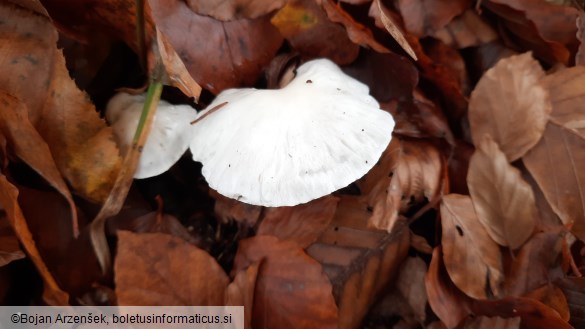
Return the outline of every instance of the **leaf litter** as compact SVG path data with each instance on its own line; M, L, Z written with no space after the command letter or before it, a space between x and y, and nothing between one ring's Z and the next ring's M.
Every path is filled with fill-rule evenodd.
M3 268L9 269L24 263L42 279L43 290L19 286L21 298L33 303L41 298L50 305L89 301L100 291L111 291L111 302L127 305L245 305L245 327L356 328L360 327L431 328L569 328L581 325L579 295L585 293L581 280L585 216L583 84L582 34L582 11L566 2L519 0L505 2L496 0L472 1L318 1L170 1L146 0L145 23L148 65L140 72L134 0L43 1L1 3L0 59L5 71L0 81L1 204L13 233L0 237ZM173 104L190 104L201 110L226 88L266 87L270 64L277 56L305 62L322 56L334 60L348 74L366 84L382 109L392 114L397 124L391 142L374 167L359 180L323 198L296 206L275 208L254 206L223 197L209 188L198 165L186 155L159 176L131 181L134 165L123 164L112 130L102 118L103 106L118 88L141 89L161 67L166 71L163 98ZM108 222L107 237L118 245L115 254L106 241L98 251L91 245L89 219L95 218L109 196L101 221ZM105 60L85 60L82 52L69 51L73 43L56 43L66 37L90 49L107 44ZM91 65L78 87L70 77L71 62ZM113 258L113 268L104 276L97 265L100 257ZM123 183L109 195L121 168ZM16 282L12 277L2 277L2 285ZM12 303L11 297L2 295L4 305ZM90 31L100 31L100 43ZM113 55L120 48L128 57Z

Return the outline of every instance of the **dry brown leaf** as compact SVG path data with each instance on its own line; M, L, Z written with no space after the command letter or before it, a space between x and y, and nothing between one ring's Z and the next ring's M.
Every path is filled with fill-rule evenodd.
M563 292L560 288L549 284L545 285L532 291L525 296L531 298L538 300L544 304L555 310L561 317L565 321L569 321L570 317L570 313L569 308L566 297Z
M523 297L514 298L508 297L498 300L474 300L471 306L472 310L476 315L492 317L496 316L506 318L521 317L522 328L539 329L548 329L552 328L559 329L569 329L573 327L563 320L555 310L534 299Z
M402 15L404 22L407 31L419 37L432 35L438 30L442 28L452 20L456 16L464 12L469 6L472 1L466 0L458 0L454 1L450 0L424 0L420 1L398 0L397 7Z
M521 317L504 318L496 316L492 317L480 316L468 320L462 327L462 329L495 329L493 328L502 329L519 329L521 322Z
M407 142L394 139L389 146L375 167L362 179L358 183L366 201L372 212L372 216L369 220L369 224L377 228L390 231L396 220L399 212L406 211L410 206L422 202L425 198L430 201L440 190L443 177L443 166L441 156L434 146L425 142Z
M28 256L37 269L44 283L44 288L43 299L49 305L69 305L69 295L61 289L48 269L37 248L31 232L27 224L17 200L19 193L15 186L8 181L5 176L0 174L0 204L4 209L16 236L22 245Z
M489 0L484 3L492 10L492 4L499 4L510 7L516 12L513 14L508 14L507 18L514 23L518 25L518 21L514 21L515 16L524 16L533 23L541 37L549 43L556 43L564 46L570 50L574 49L578 42L576 38L577 29L576 20L579 13L578 9L572 6L560 6L548 3L546 1L524 0ZM519 33L519 37L530 38Z
M478 299L484 299L494 295L500 296L500 287L504 279L501 253L499 247L491 238L478 219L469 196L450 194L443 197L440 210L441 214L443 258L448 274L455 285L470 297ZM487 295L489 290L491 294Z
M451 281L443 266L442 259L441 246L434 249L428 272L425 277L425 285L428 297L428 301L431 308L440 320L445 324L447 328L454 328L466 317L470 314L469 306L470 302L470 298L460 291Z
M370 16L379 17L381 22L386 30L402 48L409 56L415 60L417 60L417 57L414 51L406 39L401 29L394 20L392 16L388 11L386 7L381 3L381 0L374 0L375 4L372 4L370 11Z
M0 90L4 90L24 102L29 112L29 119L49 146L58 168L66 179L78 193L93 201L103 201L108 194L120 164L120 157L111 131L99 117L86 94L78 90L67 71L62 53L56 46L58 35L50 20L18 7L3 3L0 7L0 20L7 23L0 26L0 65L5 68L4 73L0 79Z
M535 234L519 251L514 258L509 262L508 269L507 278L504 289L507 296L513 296L517 297L522 296L539 287L560 278L564 276L562 272L558 266L561 255L561 251L564 235L557 226L556 230L551 229L547 231Z
M556 123L560 123L566 128L572 129L579 133L585 139L585 112L582 107L585 101L585 66L577 66L560 70L546 77L545 81L548 88L552 105L551 117Z
M577 34L577 38L579 41L579 47L577 52L575 56L575 64L578 65L585 65L585 14L584 12L580 12L578 17L577 20L577 25L578 29Z
M519 170L509 164L504 153L498 147L488 134L478 144L475 152L471 158L467 177L469 189L478 218L492 238L502 246L507 246L514 250L521 246L533 233L537 214L533 193L529 184L522 179Z
M448 45L453 46L459 49L476 46L494 41L498 38L496 31L472 9L468 9L461 15L455 18L443 28L435 32L434 36Z
M164 83L179 88L186 96L194 98L196 103L198 100L202 90L201 86L196 83L188 72L183 62L170 44L167 37L156 28L156 49L153 51L158 51L163 64L166 70L166 75L169 81L165 81ZM152 59L150 62L152 66L149 70L153 72L156 65ZM159 58L156 55L155 58Z
M207 15L223 21L228 21L236 19L254 19L272 12L280 8L286 4L287 0L232 0L228 1L206 0L187 0L186 2L193 11L200 15Z
M225 292L229 282L228 277L223 270L210 255L185 241L179 238L160 233L138 234L125 231L118 231L118 251L114 271L116 286L116 293L119 305L148 306L196 305L205 306L223 305Z
M293 48L301 54L301 56L309 58L322 57L326 57L341 65L348 64L354 61L358 55L360 47L349 39L347 33L343 27L330 21L322 8L313 0L295 0L289 2L272 17L271 21L279 30L282 35L286 38Z
M71 224L73 235L78 235L78 227L76 209L71 195L69 189L64 181L55 164L49 147L29 121L27 110L22 102L14 97L0 90L0 131L7 140L7 142L14 154L26 163L41 176L63 196L69 205L71 216Z
M320 265L294 243L280 240L271 236L257 236L240 242L234 265L234 271L238 272L257 262L263 260L260 266L256 283L253 312L253 327L262 328L337 328L338 312L333 296L331 284Z
M581 168L585 168L585 141L583 137L571 130L551 122L547 126L543 137L535 147L523 157L523 161L531 175L533 176L548 202L564 224L570 226L573 233L581 239L585 241L585 196L583 192L585 188L585 171ZM558 168L559 163L566 167Z
M18 240L13 230L10 225L9 221L5 215L1 215L0 218L0 267L4 266L10 263L10 262L24 258L26 256L21 248Z
M514 161L520 158L532 147L536 144L541 137L552 108L547 90L542 81L544 77L544 72L538 63L532 57L530 53L510 57L500 61L483 75L472 94L469 105L469 119L473 141L476 147L485 134L490 134L510 161Z
M426 311L427 297L424 283L427 267L424 261L418 257L408 257L401 265L400 271L396 280L396 287L404 297L414 312L415 318L420 324L426 321Z
M217 218L223 223L227 223L233 220L244 223L251 227L255 227L264 207L247 204L224 196L218 193L214 190L210 189L210 196L215 199L214 210Z
M407 254L410 243L410 236L403 222L399 222L393 232L389 234L383 231L367 228L367 220L372 214L359 196L341 196L335 217L328 228L321 236L317 242L307 248L307 253L323 265L325 272L333 284L333 291L339 307L339 328L351 328L358 327L378 296L398 272L403 259Z
M372 31L352 18L337 2L337 4L332 0L316 0L318 4L322 6L330 20L335 23L340 23L346 28L349 39L355 43L363 47L370 48L381 53L387 53L391 51L374 39Z
M264 16L254 19L242 19L224 22L205 16L198 15L189 8L186 3L176 0L171 1L149 0L150 13L158 29L167 36L168 40L180 57L194 79L201 86L216 94L227 88L240 87L244 85L254 85L263 68L267 66L282 44L282 37L278 31L270 22L270 16Z
M282 240L290 241L298 244L301 248L305 248L317 240L323 231L328 227L334 216L336 211L339 198L331 196L326 196L319 199L303 204L292 207L287 207L267 208L261 223L258 228L257 235L270 235L275 236Z
M244 306L245 321L244 326L245 329L252 329L252 321L255 290L256 283L261 262L257 262L252 264L245 270L238 272L235 276L234 280L228 286L226 290L225 301L225 305L230 306Z

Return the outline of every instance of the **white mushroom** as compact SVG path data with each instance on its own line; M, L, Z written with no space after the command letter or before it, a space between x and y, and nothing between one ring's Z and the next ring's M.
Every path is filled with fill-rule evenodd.
M134 178L146 178L158 175L168 170L186 151L191 140L192 127L190 123L197 115L196 111L188 105L173 105L165 101L161 100L154 118L152 129L142 152ZM106 118L111 125L113 129L122 153L125 154L130 147L145 103L146 95L132 95L125 93L119 93L109 101L106 111Z
M254 205L271 206L293 206L321 197L346 186L361 177L373 167L391 140L394 121L390 114L379 109L377 101L369 95L369 87L343 73L337 65L327 59L318 59L306 63L298 68L296 77L284 88L277 90L233 89L224 91L197 117L202 119L194 125L190 148L194 160L203 163L203 175L211 187L223 195Z

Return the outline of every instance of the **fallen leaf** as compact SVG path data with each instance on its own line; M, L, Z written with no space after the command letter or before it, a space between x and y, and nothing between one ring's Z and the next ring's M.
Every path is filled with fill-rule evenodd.
M426 311L427 297L424 283L427 267L424 261L418 257L407 257L405 261L402 263L400 271L396 280L396 285L399 292L405 297L407 302L413 310L416 319L419 323L423 323L426 318Z
M521 323L524 328L539 329L547 329L551 328L560 329L568 329L573 327L563 320L555 310L534 299L523 297L514 298L509 297L499 300L474 300L472 304L472 310L476 315L492 317L496 316L506 318L521 317Z
M19 242L12 228L11 228L9 220L4 215L0 217L0 267L4 266L8 264L13 261L25 258L26 256L20 247Z
M281 241L271 236L257 236L240 242L234 265L234 271L238 272L259 261L263 260L260 266L256 283L253 312L253 327L264 328L337 328L338 311L333 297L331 285L321 266L294 243L286 241Z
M85 93L79 90L69 76L62 53L57 47L58 34L50 20L15 6L2 4L0 8L0 20L7 23L0 26L1 43L0 54L0 64L6 69L0 81L0 89L4 90L24 102L28 111L28 118L49 146L59 170L77 193L93 201L103 201L108 194L120 165L120 157L111 131L99 117Z
M582 12L580 12L578 17L577 18L577 25L578 29L577 34L577 38L579 41L579 45L578 50L575 56L575 64L578 65L585 65L585 14Z
M196 82L203 87L216 94L229 88L254 85L263 68L267 66L270 61L282 44L282 37L278 31L270 22L270 16L264 16L254 19L242 19L224 22L205 16L198 15L189 8L186 3L177 0L169 1L149 0L150 14L159 30L166 36Z
M153 233L137 234L125 231L118 231L118 248L114 270L117 296L119 305L146 306L162 306L185 305L213 306L224 304L224 296L229 280L224 271L210 255L185 241L179 238L160 233Z
M505 154L498 147L488 134L478 144L475 152L470 159L469 169L467 177L470 194L479 220L493 239L502 246L507 246L514 250L521 246L533 233L537 214L533 193L529 184L522 179L520 172L509 164Z
M333 286L333 291L339 310L339 320L338 324L340 328L351 328L358 327L370 309L377 297L395 277L400 269L400 265L407 254L410 243L410 237L404 222L399 222L390 234L384 231L368 228L367 220L371 215L362 199L357 196L342 196L338 204L337 211L333 220L325 232L320 236L319 240L307 248L307 253L322 265Z
M386 53L391 52L386 47L377 41L375 39L371 30L354 19L337 3L332 0L316 0L317 3L322 6L330 20L335 23L341 23L346 29L349 39L355 43L363 47L370 48L380 53Z
M466 0L458 0L454 1L442 0L438 1L428 0L418 1L402 0L398 0L396 5L403 17L406 30L418 37L422 37L432 35L438 30L442 28L451 21L454 17L459 15L465 11L469 6L472 1Z
M295 0L289 2L272 17L271 23L277 27L282 35L301 56L307 58L313 58L324 57L329 58L340 65L348 64L354 61L358 55L360 47L349 39L347 33L343 27L330 21L322 8L313 0Z
M461 327L464 329L491 329L495 328L500 329L517 329L521 328L521 317L504 318L496 316L493 317L479 316L470 319Z
M564 224L570 226L573 233L581 239L585 239L585 196L583 192L585 188L585 173L582 169L585 165L585 139L573 131L551 122L547 126L543 137L535 147L523 157L523 161L526 167L544 194L546 199ZM566 170L554 170L560 164L567 164Z
M569 307L567 301L566 297L561 289L555 286L548 284L532 291L525 296L531 298L538 300L544 304L550 307L556 311L561 317L565 321L569 321L570 317Z
M440 320L445 324L447 328L454 328L460 324L470 313L470 303L471 299L458 289L451 281L443 265L441 247L435 247L428 271L425 277L425 285L428 297L428 301L431 308Z
M49 305L69 305L69 295L61 289L53 276L47 267L37 248L31 232L27 224L17 200L19 193L15 186L8 181L5 176L0 174L0 203L4 209L16 236L39 273L44 283L43 299Z
M70 191L59 172L55 163L49 147L29 121L27 109L23 103L14 97L0 90L0 131L7 140L7 143L15 154L18 157L26 163L41 176L64 197L68 204L71 217L72 236L78 235L78 227L76 209Z
M572 129L585 138L585 112L582 108L582 105L585 100L585 66L578 66L560 70L547 76L544 80L549 91L552 107L551 118L557 123L561 124L566 128Z
M225 305L230 306L244 306L244 311L245 317L244 328L248 329L252 329L252 321L254 300L256 283L261 262L257 262L250 265L244 270L238 272L235 276L234 280L228 286L226 290L225 301Z
M566 277L554 283L563 291L563 292L566 297L571 316L570 323L576 328L583 328L585 325L585 278L570 277Z
M257 235L271 235L277 237L281 240L285 240L297 243L301 248L305 248L315 242L332 220L335 214L339 198L331 196L326 196L307 203L291 207L286 207L266 208L264 217L257 230Z
M459 51L450 46L449 46L438 40L431 39L423 43L425 51L432 60L436 63L444 66L449 71L450 75L454 77L458 87L464 95L469 95L471 88L471 83L469 80L469 76L464 58Z
M495 30L481 17L473 9L468 9L462 14L454 18L443 28L436 31L434 35L437 38L447 45L455 47L459 49L477 46L497 40L498 36Z
M369 16L379 17L379 18L383 26L386 30L402 48L412 59L417 60L417 57L414 51L406 39L401 29L397 24L389 13L386 7L382 5L381 0L374 0L374 4L371 6ZM374 14L372 11L373 8Z
M508 262L507 277L504 287L506 295L516 297L522 296L540 287L563 277L564 275L558 265L560 261L564 234L558 229L536 233L519 251L512 260Z
M495 67L491 68L482 77L471 95L469 106L469 119L472 137L476 147L486 134L490 134L510 161L514 161L521 157L538 142L544 131L547 120L552 108L547 90L542 82L544 78L544 72L538 63L532 57L530 53L509 57L498 62Z
M430 200L440 191L443 174L443 166L441 156L436 148L429 143L421 142L409 142L397 140L393 140L384 153L376 166L365 176L358 183L366 201L372 212L372 216L368 221L372 227L390 231L396 220L399 212L403 212L412 206L425 200Z
M218 193L214 190L210 189L210 194L215 200L214 211L218 219L223 223L227 223L232 220L244 223L251 227L255 227L264 207L247 204L224 196Z
M236 0L226 1L204 0L187 0L186 2L193 11L200 15L206 15L222 21L229 21L237 19L254 19L265 15L277 10L286 4L287 0Z
M441 215L443 258L447 272L455 285L470 297L478 299L485 299L491 296L499 296L501 292L501 285L504 280L504 272L501 254L499 247L491 238L478 219L469 196L450 194L443 197L440 210Z

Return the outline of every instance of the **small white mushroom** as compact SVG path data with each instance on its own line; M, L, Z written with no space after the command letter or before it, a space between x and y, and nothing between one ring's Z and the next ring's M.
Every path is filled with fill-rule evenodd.
M224 91L197 117L202 119L194 125L190 148L194 160L203 163L203 174L210 186L221 194L253 205L272 206L292 206L310 201L344 187L361 177L373 167L391 140L394 121L390 114L381 110L376 100L369 95L369 87L343 73L337 65L327 59L318 59L306 63L298 68L296 77L284 88L277 90L233 89ZM215 108L214 112L204 115Z
M168 170L186 151L191 140L192 127L190 123L197 115L196 111L188 105L173 105L165 101L161 100L154 118L152 129L142 152L134 178L146 178L158 175ZM106 111L106 118L111 125L113 129L122 153L125 154L131 146L134 135L142 112L146 97L145 95L132 95L125 93L119 93L109 101Z

